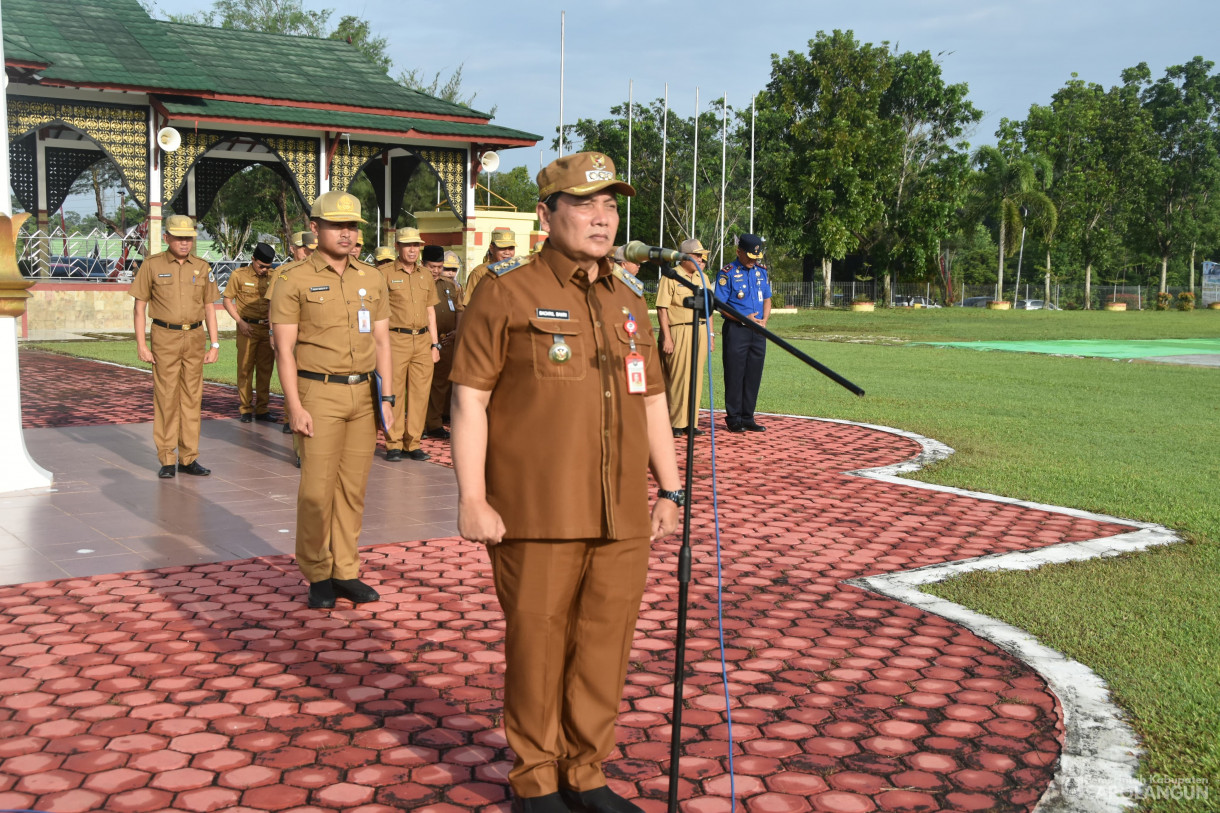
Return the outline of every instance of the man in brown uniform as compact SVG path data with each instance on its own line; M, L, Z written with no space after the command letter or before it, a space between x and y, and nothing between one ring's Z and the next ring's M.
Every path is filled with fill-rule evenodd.
M200 430L203 375L202 365L216 362L219 352L217 323L212 304L221 296L207 262L191 253L196 233L193 221L185 215L173 215L165 219L165 238L167 250L149 257L142 263L129 291L135 299L133 317L138 356L140 360L154 365L154 440L161 465L158 476L165 479L175 477L175 460L179 472L206 477L211 472L197 461ZM194 331L205 324L211 347L206 349L200 334ZM146 317L151 317L153 324L150 350L146 335Z
M515 256L516 252L516 245L514 235L510 229L500 227L493 229L486 262L474 268L467 277L463 288L464 292L463 305L468 305L475 288L488 274L490 266Z
M464 314L453 367L453 452L459 488L458 526L462 537L488 545L496 593L506 617L505 729L517 759L510 773L514 813L637 813L640 809L608 789L601 763L614 748L614 726L649 560L649 541L673 532L683 502L657 352L641 284L605 259L619 223L615 193L634 194L630 186L616 180L610 158L587 151L559 158L540 172L538 217L550 236L540 254L514 261L485 278ZM650 465L661 490L650 519L647 474Z
M297 500L296 553L298 566L309 583L309 607L334 608L337 596L358 603L378 600L377 591L359 580L358 543L368 476L376 444L374 409L381 408L384 423L391 427L393 396L382 396L391 403L375 404L369 377L375 372L388 381L390 374L389 310L385 282L376 269L349 256L361 223L359 199L345 192L333 191L318 196L311 209L311 225L318 238L318 249L306 260L277 275L269 311L276 336L277 361L290 423L300 442L301 474Z
M275 251L266 243L258 243L254 251L251 264L234 270L225 286L223 306L236 323L237 333L237 376L240 404L240 421L247 424L253 420L268 421L276 420L269 410L270 385L274 361L274 352L270 341L269 301L266 297ZM252 390L257 393L257 400L253 398Z
M298 261L306 259L316 249L317 239L313 232L309 230L293 233L291 254L293 261Z
M388 286L390 320L389 326L393 360L390 390L396 397L393 427L386 431L386 461L401 461L405 456L418 462L431 459L420 447L428 406L434 365L439 359L440 344L437 330L435 308L439 301L431 275L418 262L423 242L416 228L402 228L395 233L400 257L395 263L379 268Z
M673 437L681 437L689 431L696 436L705 433L696 427L688 427L689 419L690 362L692 353L692 310L682 306L682 302L692 295L690 289L667 277L662 277L658 286L656 304L661 336L661 350ZM682 277L702 288L711 288L710 284L703 271L708 252L697 239L688 239L681 244L680 250L696 259L683 261L677 270ZM702 393L704 371L710 346L715 341L707 338L702 326L706 324L706 318L700 317L699 353L696 371L696 392Z
M438 362L434 367L431 391L423 438L448 439L450 434L443 425L449 416L449 403L452 386L449 377L453 356L457 329L463 309L460 290L446 270L459 268L458 256L453 251L444 251L442 261L425 261L424 266L432 275L439 300L436 310L436 322L441 345Z
M396 255L394 248L390 246L379 246L374 253L374 262L379 267L386 264L394 262Z

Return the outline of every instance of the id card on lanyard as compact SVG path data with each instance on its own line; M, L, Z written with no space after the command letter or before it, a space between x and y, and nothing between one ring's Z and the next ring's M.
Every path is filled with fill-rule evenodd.
M647 389L644 357L636 350L635 337L637 330L637 326L633 316L628 312L624 328L629 337L630 345L630 351L625 359L625 367L627 390L629 394L645 394Z
M371 315L364 303L364 298L367 293L366 289L360 288L357 292L361 299L360 308L357 313L358 319L358 329L360 333L371 333Z

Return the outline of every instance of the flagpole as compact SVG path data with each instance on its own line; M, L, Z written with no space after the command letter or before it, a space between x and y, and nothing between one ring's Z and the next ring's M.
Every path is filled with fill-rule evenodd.
M633 80L629 80L628 130L627 184L630 185L632 181L632 140L633 118ZM626 231L625 242L630 242L631 238L630 234L631 230L631 196L628 195L626 205Z
M756 108L756 94L752 95L751 112L751 141L750 164L750 180L749 233L754 234L754 182L755 160L755 130Z
M724 267L725 228L724 224L725 220L726 165L727 161L727 90L724 95L723 104L722 149L722 173L720 197L720 267Z
M660 195L660 213L659 232L657 245L664 245L664 213L667 137L668 97L668 84L664 84L663 135L661 178Z
M699 100L699 88L696 86L695 99L694 140L694 165L692 177L692 183L691 216L690 227L688 236L693 239L695 237L696 223L697 181L699 115L700 111Z
M564 152L564 134L563 130L564 116L564 78L565 56L565 11L561 11L561 22L560 45L561 52L560 81L559 120L558 156L563 158Z

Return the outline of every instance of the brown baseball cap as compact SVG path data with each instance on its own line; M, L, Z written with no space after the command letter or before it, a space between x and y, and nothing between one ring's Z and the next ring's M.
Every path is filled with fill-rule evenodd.
M185 215L171 215L164 220L164 231L172 236L181 237L193 237L197 236L195 224L189 216Z
M544 200L554 194L560 192L582 197L606 190L634 197L635 189L627 183L617 180L613 161L607 156L598 152L580 152L558 158L540 171L537 177L540 200Z
M349 193L336 190L324 193L316 198L311 209L311 218L321 219L332 222L347 223L352 222L363 223L367 222L361 217L361 204L358 198Z
M375 249L374 256L374 260L378 263L395 259L396 254L392 247L388 246L380 246Z
M516 248L516 243L514 234L510 229L502 227L497 227L491 232L490 245L500 248Z
M292 246L297 248L308 247L316 247L317 239L316 235L310 230L295 232L292 237Z
M679 250L683 253L693 255L697 254L706 257L709 252L701 243L698 239L691 238L684 241L680 244Z
M395 242L399 244L416 244L423 245L424 242L417 228L409 227L404 227L399 229L395 233Z
M452 251L445 251L443 263L443 268L461 269L461 264L460 259L456 253Z

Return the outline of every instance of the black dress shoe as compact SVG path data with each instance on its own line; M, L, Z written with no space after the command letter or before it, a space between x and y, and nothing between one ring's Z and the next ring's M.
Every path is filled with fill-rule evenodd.
M581 792L563 788L559 792L562 799L572 813L643 813L643 809L615 793L606 785L592 790Z
M421 449L415 449L405 453L408 458L415 461L426 461L431 459L430 455Z
M452 436L449 431L442 427L437 429L427 430L423 432L422 437L432 439L448 439Z
M403 451L399 449L391 449L386 451L385 459L389 462L400 462L403 458Z
M687 433L687 429L676 428L672 428L672 436L675 438L679 438L684 437Z
M733 422L734 423L726 422L726 427L729 432L734 433L741 433L745 431L744 425Z
M334 595L339 598L345 598L356 604L380 601L380 595L376 590L358 579L349 579L345 580L332 578L330 582L333 586Z
M278 418L269 412L265 412L261 413L254 414L254 420L265 422L278 422Z
M196 460L188 464L179 463L177 467L177 471L187 474L198 476L210 476L211 470L204 467Z
M766 431L765 427L752 420L742 424L742 428L747 431L756 432L762 432Z
M310 584L308 599L308 607L315 608L325 609L334 608L336 603L336 596L334 587L331 579L327 579Z
M524 798L514 797L511 803L511 813L570 813L569 807L565 803L559 792L541 796Z
M252 413L242 413L239 419L241 423L250 423L253 421L254 417Z
M282 429L282 434L291 434L293 431L289 423L284 423Z
M175 478L176 470L174 464L167 465L161 466L158 473L158 478L164 479Z

